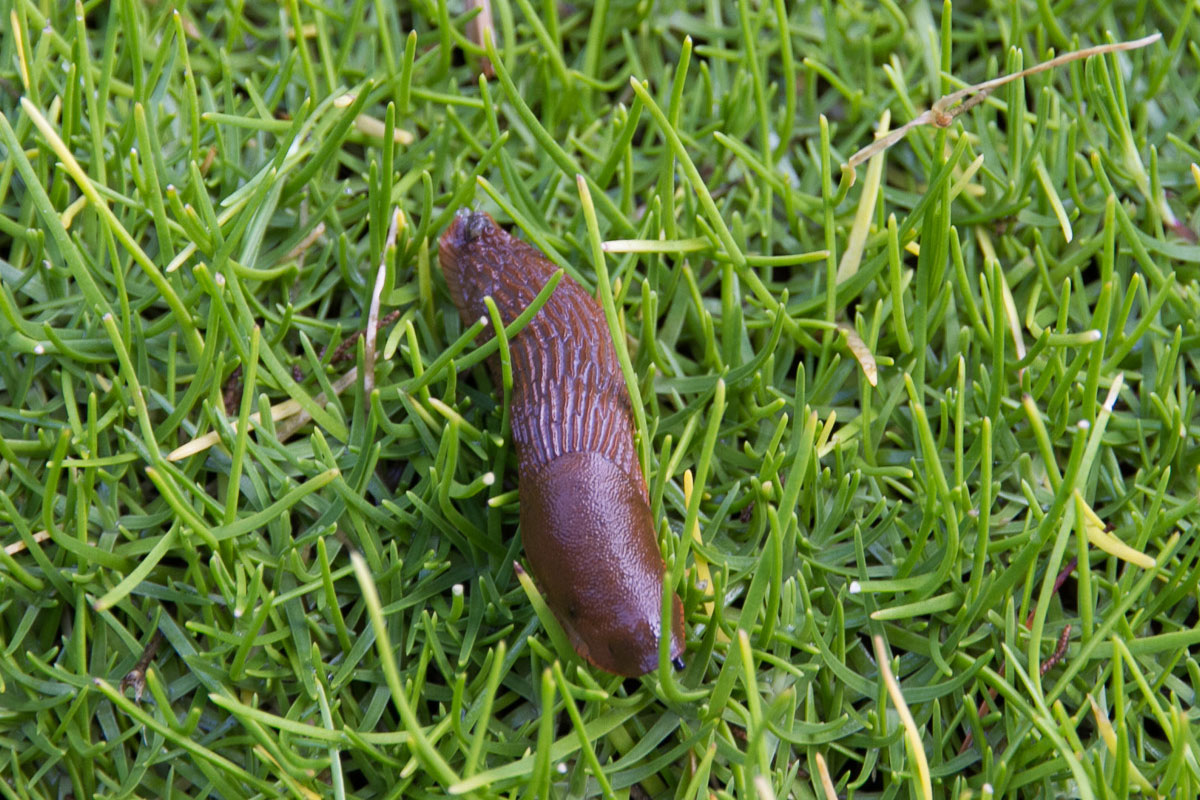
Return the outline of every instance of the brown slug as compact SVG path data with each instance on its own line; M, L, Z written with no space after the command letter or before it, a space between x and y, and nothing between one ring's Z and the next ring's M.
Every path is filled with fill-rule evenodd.
M566 275L527 326L510 341L512 379L511 426L518 462L520 525L526 557L548 603L579 654L594 665L618 675L636 677L657 668L665 568L658 546L645 482L634 446L634 426L629 396L602 308L576 281ZM528 306L557 269L540 251L503 231L488 214L463 209L439 239L439 260L452 297L466 325L489 315L483 299L491 295L506 326ZM676 668L681 667L685 642L680 599L673 596L669 653ZM497 386L502 371L495 355L488 364Z

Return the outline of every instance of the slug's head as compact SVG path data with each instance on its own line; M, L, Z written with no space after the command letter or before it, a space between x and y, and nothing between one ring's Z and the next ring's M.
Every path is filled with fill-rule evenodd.
M642 488L616 464L596 452L567 454L520 476L521 531L528 560L547 601L578 652L591 663L614 674L635 677L654 670L658 665L665 567L657 543L653 519ZM671 597L670 658L679 665L685 644L679 597Z
M498 236L507 238L508 234L496 224L492 217L485 212L464 208L459 210L439 240L439 260L443 267L447 267L447 262L453 263L472 245L486 244L488 238Z
M465 325L471 325L484 313L483 296L495 293L501 274L511 270L514 254L522 254L525 244L507 234L487 213L461 209L439 239L438 258L450 293Z

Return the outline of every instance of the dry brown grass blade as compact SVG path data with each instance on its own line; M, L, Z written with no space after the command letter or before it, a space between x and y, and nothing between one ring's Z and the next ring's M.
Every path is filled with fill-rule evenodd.
M1156 33L1136 40L1099 45L1070 52L1020 71L967 87L946 95L935 102L932 107L904 125L856 152L843 167L843 171L854 169L877 153L888 148L905 137L912 128L928 125L941 128L949 127L956 118L985 100L992 91L1012 81L1055 68L1070 62L1102 54L1139 49L1161 39L1162 33Z
M468 22L467 29L467 34L471 41L485 49L486 36L490 36L495 39L495 27L491 7L490 0L468 0L466 9L479 8L479 13ZM496 76L491 60L484 54L479 63L481 73L491 80Z

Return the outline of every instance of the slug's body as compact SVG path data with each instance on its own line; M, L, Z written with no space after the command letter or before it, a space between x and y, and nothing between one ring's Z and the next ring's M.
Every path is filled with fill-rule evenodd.
M637 460L629 396L602 310L578 283L565 275L547 302L510 344L512 376L511 425L518 460L521 531L527 558L549 604L580 655L601 668L619 675L638 676L657 667L665 570L657 544L646 485ZM465 324L489 316L483 298L491 295L506 326L534 300L556 269L538 250L504 232L487 213L462 211L440 239L439 258L452 297ZM673 597L669 655L678 663L684 648L681 603ZM488 364L499 385L499 362Z

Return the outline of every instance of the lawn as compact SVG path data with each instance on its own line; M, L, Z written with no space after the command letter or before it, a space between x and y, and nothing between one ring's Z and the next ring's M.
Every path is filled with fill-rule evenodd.
M457 0L191 4L3 1L0 50L0 796L25 800L136 797L918 798L1200 796L1200 447L1200 107L1200 25L1192 2L863 3L492 0L490 25ZM483 362L499 345L460 321L438 266L438 237L461 206L485 210L603 300L633 392L638 444L670 579L684 601L687 667L624 680L587 665L574 652L521 563L516 465L504 402ZM1163 33L1130 49L1084 53L943 107L943 95L1074 52ZM934 107L929 119L847 167L856 152Z

